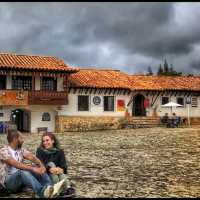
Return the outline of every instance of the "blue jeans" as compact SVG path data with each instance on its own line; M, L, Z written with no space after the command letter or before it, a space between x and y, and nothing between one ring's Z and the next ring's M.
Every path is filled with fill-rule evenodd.
M29 171L23 170L18 170L17 172L12 175L8 176L5 181L5 183L6 189L10 191L11 192L15 193L19 191L24 187L31 187L36 195L41 198L45 196L43 196L44 191L48 185L52 185L52 182L49 177L46 173L42 175L37 174Z

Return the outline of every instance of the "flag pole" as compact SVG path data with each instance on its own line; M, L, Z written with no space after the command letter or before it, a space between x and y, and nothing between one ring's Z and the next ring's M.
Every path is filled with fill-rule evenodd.
M188 117L188 125L190 128L190 123L189 110L189 104L187 104L188 110L187 108L188 113L187 111Z

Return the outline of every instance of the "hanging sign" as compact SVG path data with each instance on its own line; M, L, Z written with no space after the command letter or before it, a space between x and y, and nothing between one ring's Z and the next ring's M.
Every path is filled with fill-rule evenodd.
M117 111L125 111L125 104L124 100L122 100L118 99L117 102Z
M186 100L186 104L191 104L191 97L187 97Z

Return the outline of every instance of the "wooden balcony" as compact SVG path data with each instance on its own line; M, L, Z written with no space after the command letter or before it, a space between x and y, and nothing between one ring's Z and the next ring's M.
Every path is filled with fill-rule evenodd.
M24 106L28 105L28 91L14 90L0 90L0 105L13 106Z
M68 95L66 91L29 91L29 105L67 105L68 103Z

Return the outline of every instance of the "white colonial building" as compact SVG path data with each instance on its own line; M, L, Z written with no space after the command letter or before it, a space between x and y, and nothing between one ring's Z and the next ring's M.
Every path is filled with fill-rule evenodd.
M14 126L19 130L23 132L36 132L43 130L50 132L60 132L81 130L112 129L116 129L120 127L120 121L127 117L142 119L147 118L158 119L166 113L172 114L170 108L165 108L161 106L170 101L181 104L183 106L173 108L173 112L186 119L189 111L192 123L200 123L200 77L193 77L179 76L173 77L159 76L129 75L118 70L93 68L89 69L68 67L62 60L57 58L48 56L39 56L8 54L0 54L0 121L11 127ZM190 104L187 104L186 100L190 100Z

